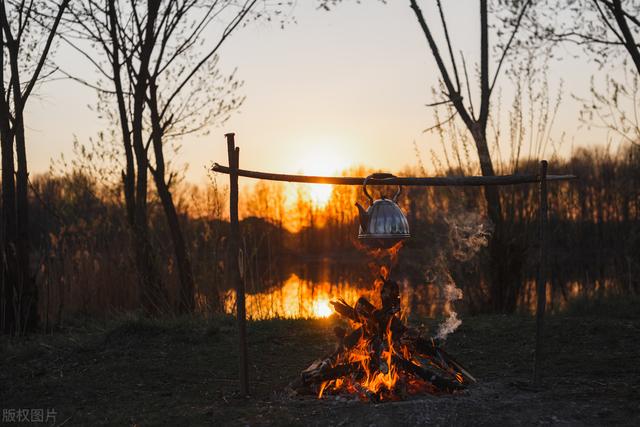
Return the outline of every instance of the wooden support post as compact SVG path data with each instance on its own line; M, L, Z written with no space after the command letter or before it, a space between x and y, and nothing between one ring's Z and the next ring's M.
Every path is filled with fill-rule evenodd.
M240 395L245 396L249 395L246 325L245 288L243 276L240 272L239 258L240 256L240 230L238 212L238 180L239 158L239 147L235 147L234 133L227 133L225 136L227 141L230 170L230 231L228 249L228 272L226 278L230 281L228 285L236 289L236 307L238 327L238 337L239 375Z
M548 164L546 160L542 160L540 165L539 212L539 262L537 276L537 282L536 333L535 354L533 376L533 381L535 385L539 385L541 377L541 366L543 358L543 334L544 318L546 307L546 232L548 218L547 175L547 170Z

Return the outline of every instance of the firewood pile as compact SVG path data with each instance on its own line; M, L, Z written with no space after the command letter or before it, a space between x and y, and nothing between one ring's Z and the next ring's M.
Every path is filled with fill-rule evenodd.
M334 311L349 321L352 327L350 331L338 326L334 330L338 341L336 351L315 361L307 368L289 386L291 392L302 395L315 395L321 398L331 395L357 397L361 400L375 402L404 399L413 395L428 394L458 393L477 381L466 369L442 348L438 339L424 336L419 330L405 325L400 318L400 296L398 283L381 275L380 297L381 307L377 307L364 297L360 297L353 307L343 300L331 301Z

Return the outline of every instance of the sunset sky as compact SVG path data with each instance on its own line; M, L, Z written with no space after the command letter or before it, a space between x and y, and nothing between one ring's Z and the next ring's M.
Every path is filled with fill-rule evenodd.
M277 24L253 23L234 34L221 52L221 65L226 73L238 66L238 75L245 83L242 89L247 98L242 108L223 126L213 128L208 136L186 138L177 163L189 163L187 178L194 183L205 183L205 169L214 161L227 164L224 133L234 131L241 150L241 168L289 173L330 174L347 166L362 164L375 168L394 171L417 163L413 146L415 141L424 154L423 159L429 167L429 150L438 147L435 135L421 132L434 123L432 111L424 105L434 101L430 91L437 81L438 73L408 1L393 1L386 5L371 1L366 5L348 1L329 12L317 9L314 2L299 2L292 11L297 23L288 24L283 31ZM40 97L32 99L28 111L28 145L31 173L47 171L52 158L70 157L74 134L82 143L105 126L87 106L95 104L96 97L93 91L70 81L55 81L40 89ZM553 65L549 76L553 92L562 77L565 81L565 97L552 135L568 134L562 153L569 153L571 140L576 146L606 143L606 133L578 129L578 104L570 94L587 94L590 76L599 71L585 59L570 59ZM478 44L477 1L457 0L445 2L455 49L464 50L470 63L477 62ZM91 69L78 55L61 45L55 60L65 69L91 75ZM511 102L509 84L504 84L502 111L507 111ZM425 2L423 8L428 19L435 24L436 12L432 4Z

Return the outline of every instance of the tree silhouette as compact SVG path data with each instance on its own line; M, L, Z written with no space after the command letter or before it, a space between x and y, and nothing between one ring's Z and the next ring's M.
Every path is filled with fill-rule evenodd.
M28 193L28 168L25 131L25 107L36 86L54 71L47 62L58 27L70 0L56 2L32 0L28 1L1 1L0 6L0 132L2 159L2 283L0 305L0 321L3 331L11 333L22 333L34 329L38 324L37 307L37 287L30 266L29 208Z
M193 311L195 287L190 259L171 188L177 175L167 157L166 148L169 143L185 135L203 131L211 124L224 122L229 115L241 105L243 98L236 93L241 84L233 75L223 76L217 66L218 51L229 36L246 22L258 4L258 0L248 0L240 2L184 0L149 1L85 0L73 5L70 37L66 39L92 63L107 83L86 81L73 77L96 89L108 109L115 102L118 112L113 116L120 125L125 162L122 178L128 216L133 232L141 288L144 292L147 312L156 313L166 305L163 287L157 269L154 251L149 242L147 206L148 172L155 184L168 225L181 284L179 303L180 312ZM86 53L82 41L98 47L98 51ZM217 28L220 32L215 38L210 36Z

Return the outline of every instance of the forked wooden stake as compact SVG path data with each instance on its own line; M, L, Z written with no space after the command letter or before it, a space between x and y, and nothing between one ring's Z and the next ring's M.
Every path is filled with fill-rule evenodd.
M239 365L239 378L240 392L242 396L247 396L249 393L246 327L245 289L244 279L240 273L239 267L239 260L240 252L239 248L240 236L240 230L238 212L238 181L239 155L239 147L235 147L234 133L227 133L225 136L227 141L230 170L230 231L228 247L228 258L227 256L228 267L227 278L229 287L236 289L236 309L237 313L239 348L238 347Z
M540 183L539 220L539 261L537 277L537 296L536 319L536 334L535 355L533 377L533 383L539 386L541 377L541 367L543 356L543 334L544 318L546 306L546 233L548 209L547 208L548 199L547 194L547 170L548 164L546 160L542 160L540 166Z

